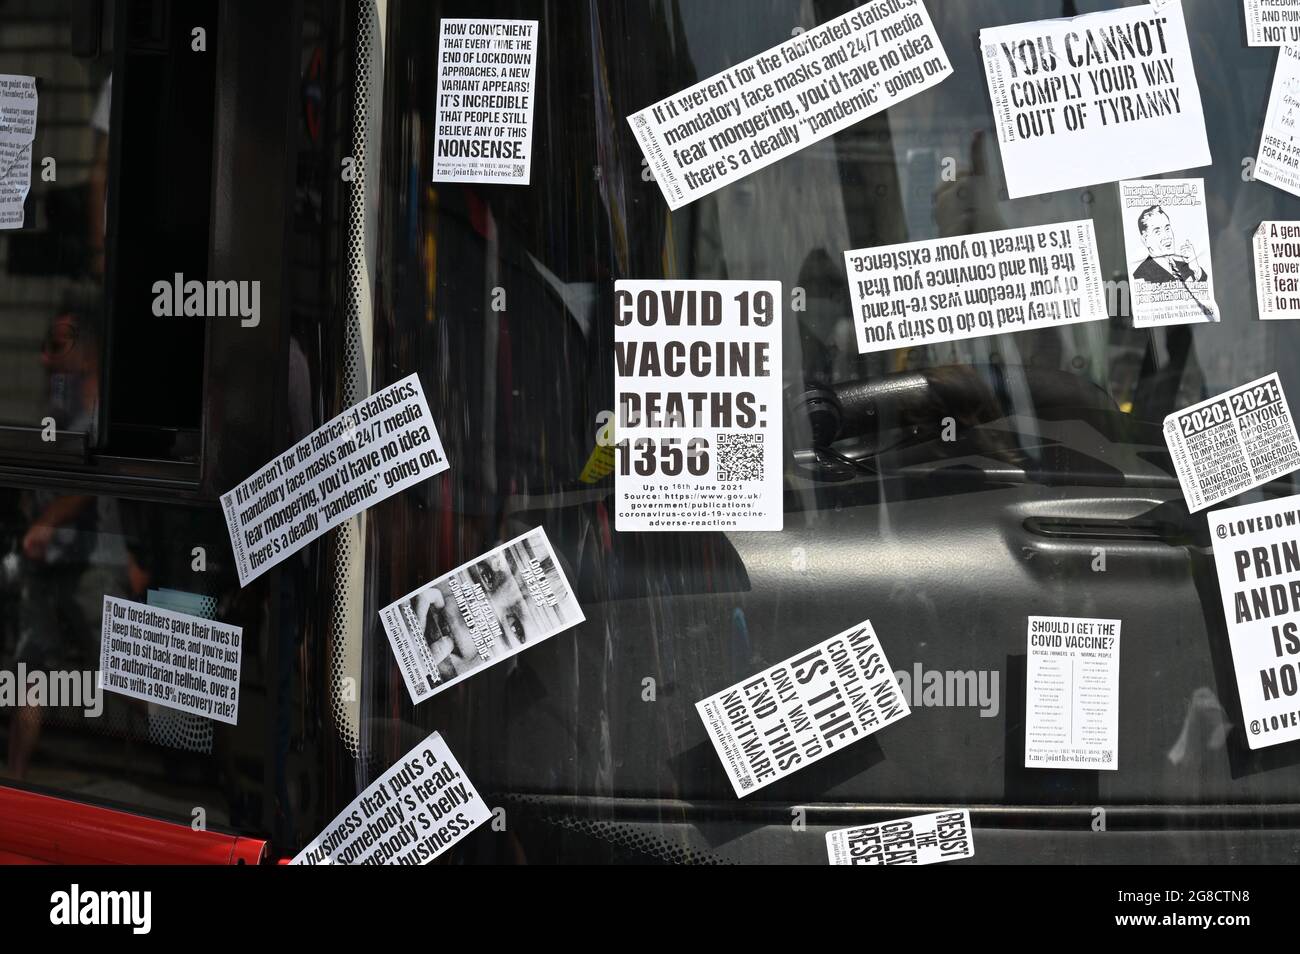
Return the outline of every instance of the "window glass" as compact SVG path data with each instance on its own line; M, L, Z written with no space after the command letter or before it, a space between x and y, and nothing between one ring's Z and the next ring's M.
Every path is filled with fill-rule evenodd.
M669 825L683 818L677 800L734 803L727 779L701 729L694 702L869 617L913 703L912 717L745 800L755 805L1252 805L1287 799L1298 770L1283 753L1251 751L1235 722L1235 690L1204 520L1187 514L1159 428L1166 413L1276 369L1288 391L1300 394L1290 323L1255 321L1249 237L1259 220L1295 217L1295 199L1243 177L1268 96L1273 57L1238 43L1238 5L1189 2L1186 17L1215 165L1185 173L1206 178L1221 324L1133 329L1116 186L1110 184L1008 200L976 40L980 27L1109 9L1111 2L927 3L955 77L672 213L647 175L625 116L855 6L852 2L706 0L687 4L651 1L584 7L578 16L531 4L393 3L385 105L384 183L381 218L377 356L393 377L419 370L453 466L449 475L385 503L369 526L370 602L377 608L531 526L544 525L583 600L587 623L412 709L377 619L369 626L373 663L389 671L370 688L367 712L401 711L403 733L440 729L477 786L531 803L552 822L577 803L608 819L639 798L640 821ZM785 529L779 533L620 533L613 530L612 477L580 480L597 442L599 412L612 408L613 281L667 277L781 280L785 289ZM860 356L856 348L842 254L847 249L1079 219L1095 224L1111 320ZM438 19L453 16L539 17L542 36L530 187L431 183ZM1024 769L1026 626L1030 614L1123 619L1119 772L1048 772ZM831 435L819 430L807 398L820 390L876 409ZM392 722L372 721L371 730L396 752ZM1289 477L1240 498L1291 493ZM927 703L923 687L933 672L948 689ZM807 294L804 310L789 308L793 288Z
M18 2L6 4L0 28L0 73L34 77L39 101L35 135L30 151L16 161L30 164L30 185L21 228L0 230L0 324L4 329L0 363L0 452L79 455L97 439L102 378L105 247L111 101L112 36L98 15L100 4ZM49 418L66 439L41 442L37 435Z
M214 53L217 43L215 4L208 0L183 6L149 0L86 3L64 0L47 3L18 1L6 5L0 28L0 73L34 77L38 101L35 141L20 161L31 163L30 186L21 227L0 230L0 312L5 330L0 385L0 457L11 463L97 466L93 453L198 464L206 345L205 323L198 319L159 320L157 283L205 281L208 270L216 56L191 50L192 30L201 28Z
M193 808L202 807L214 830L252 825L250 793L259 786L266 719L266 641L258 636L256 610L243 598L224 552L228 545L218 511L97 495L35 489L0 491L0 665L6 702L0 709L0 769L7 780L80 799L118 804L156 816L191 822ZM249 636L242 669L241 724L231 726L97 688L103 597L111 596L245 626ZM28 688L21 702L14 694L19 683Z
M321 357L337 332L338 247L344 235L339 160L353 93L345 82L351 42L342 3L308 2L295 9L231 8L225 48L217 30L217 3L128 0L104 4L95 48L82 13L100 3L6 3L0 19L0 71L36 75L41 98L36 150L58 158L58 182L75 180L76 151L47 140L47 90L63 59L94 74L85 91L86 117L112 117L94 210L102 210L92 233L102 237L103 262L46 284L84 284L94 292L88 314L108 313L95 349L100 387L85 386L86 401L100 404L98 443L71 461L0 455L0 782L160 818L268 839L290 854L328 820L327 793L355 781L356 765L327 747L330 678L339 674L327 640L330 540L305 549L246 587L240 587L217 495L321 424L343 367ZM212 619L241 629L238 720L233 725L96 688L105 596ZM210 262L229 257L229 233L246 246L292 250L251 270L266 288L258 327L214 326L201 316L162 317L153 313L154 281L205 280ZM214 168L232 169L231 156L277 185L263 203L213 198ZM24 229L0 232L0 253L46 231L38 163ZM77 313L51 326L49 354L63 361L91 335ZM0 275L0 298L19 283L11 270ZM0 354L16 368L24 352L7 344ZM5 364L0 390L15 384ZM265 57L246 53L255 36ZM27 690L20 704L13 695L24 677ZM207 48L192 48L201 27ZM282 290L275 275L293 274Z
M503 835L470 839L450 857L474 860L824 861L818 831L880 813L971 806L1008 827L1078 828L1094 805L1143 814L1145 828L1177 833L1139 846L1132 860L1287 857L1286 827L1237 829L1242 812L1285 811L1300 775L1287 747L1250 750L1243 728L1204 514L1188 514L1159 428L1166 413L1271 372L1300 401L1293 324L1256 321L1250 237L1259 220L1300 218L1296 198L1249 180L1275 56L1241 43L1239 4L1187 0L1186 19L1215 165L1182 173L1205 177L1220 323L1135 330L1115 185L1008 200L977 43L979 28L1110 9L1115 0L926 0L955 75L939 85L670 213L625 117L857 5L851 0L649 0L578 4L513 0L390 0L368 6L305 2L294 90L267 89L299 110L292 209L271 209L239 236L288 223L284 327L274 359L285 400L247 427L252 364L210 381L209 327L150 315L155 280L208 278L214 205L240 184L216 181L212 156L271 135L257 120L220 139L247 89L222 87L216 4L112 3L91 23L79 3L8 0L0 26L0 72L36 76L41 100L24 228L0 233L0 467L24 455L123 456L199 464L202 420L224 422L213 471L242 479L248 447L287 448L364 394L418 371L451 469L388 499L241 590L221 514L211 501L124 493L108 482L25 481L0 490L0 670L94 675L105 594L219 619L245 628L239 724L228 727L108 693L86 705L0 707L0 768L11 782L187 822L203 806L210 825L276 838L275 853L291 856L364 787L433 730L441 732L474 786L509 818ZM783 286L783 531L619 533L604 423L613 408L614 282L658 278L777 281ZM856 345L844 250L1080 219L1095 225L1110 320L862 355ZM694 703L869 618L913 711L898 723L737 802ZM421 585L535 527L544 528L586 621L413 706L377 612ZM433 183L440 20L452 17L530 18L540 22L529 185ZM1122 619L1119 772L1024 769L1028 616ZM1058 861L1110 849L1063 838L1040 843ZM350 63L356 24L376 24L379 48ZM210 29L209 57L181 56L198 22ZM1239 503L1293 492L1289 476L1240 496ZM253 8L223 6L222 24L246 26ZM44 417L81 443L38 439ZM361 178L344 178L344 159L366 151ZM811 834L791 827L792 811L806 806ZM1214 847L1188 830L1231 831Z

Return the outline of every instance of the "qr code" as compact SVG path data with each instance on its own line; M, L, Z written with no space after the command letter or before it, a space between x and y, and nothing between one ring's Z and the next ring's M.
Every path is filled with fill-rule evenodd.
M763 442L763 434L733 434L719 433L716 438L717 458L716 479L721 482L747 480L761 480L763 476L764 449Z

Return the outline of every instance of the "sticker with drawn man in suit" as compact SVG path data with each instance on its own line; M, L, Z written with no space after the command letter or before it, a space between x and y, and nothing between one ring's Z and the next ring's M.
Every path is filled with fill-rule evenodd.
M1219 321L1220 314L1215 301L1203 178L1126 180L1118 183L1125 240L1131 311L1135 328Z

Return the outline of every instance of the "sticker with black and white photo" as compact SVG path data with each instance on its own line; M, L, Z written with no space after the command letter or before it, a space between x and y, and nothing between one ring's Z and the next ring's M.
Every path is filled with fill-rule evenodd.
M418 704L476 673L585 620L584 614L541 526L509 541L439 577L380 610L380 617L412 701Z
M1263 46L1300 45L1300 0L1243 0L1243 12L1245 21L1248 46Z
M379 501L449 468L417 374L412 374L366 398L275 457L254 474L220 497L242 587L326 532Z
M1021 23L980 30L980 43L1009 195L1016 198L1209 165L1211 161L1201 100L1180 3L1174 3L1159 11L1144 3L1067 18Z
M425 865L491 818L492 812L468 779L439 733L435 731L369 785L291 860L292 865Z
M1300 196L1300 144L1295 141L1300 124L1300 46L1287 45L1279 47L1262 131L1260 145L1256 155L1253 174L1255 180L1266 183L1294 195Z
M783 492L782 289L780 281L619 281L615 283L616 528L621 531L782 530L784 514Z
M1028 651L1026 689L1025 768L1118 770L1118 720L1121 620L1032 616L1028 618Z
M1194 512L1300 468L1300 439L1276 372L1166 416L1163 425L1164 434L1189 512Z
M1134 327L1145 327L1218 321L1220 316L1215 300L1203 178L1126 180L1118 184L1130 286L1130 296Z
M860 353L868 353L1104 319L1108 316L1093 222L1077 221L845 251L844 255Z
M1254 749L1300 739L1300 497L1288 496L1210 512L1207 516L1248 746Z
M973 858L975 853L969 811L964 809L917 815L879 823L829 831L825 836L830 865L925 865Z
M675 210L941 82L953 72L922 0L875 0L795 36L770 49L676 93L628 117L628 121L669 207Z
M911 713L870 621L865 621L697 703L696 707L738 798L745 796L880 730Z
M1256 230L1253 240L1256 294L1258 315L1261 320L1300 319L1300 221L1263 221Z
M438 54L437 110L435 119L432 182L468 182L529 185L535 97L535 82L539 40L537 20L443 18L441 24Z

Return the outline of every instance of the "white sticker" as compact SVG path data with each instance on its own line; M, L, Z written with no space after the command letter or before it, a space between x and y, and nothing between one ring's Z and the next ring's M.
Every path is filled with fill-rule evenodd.
M1297 124L1300 119L1300 46L1282 46L1278 52L1259 148L1257 152L1253 175L1256 180L1272 185L1291 194L1300 196L1300 143L1296 142Z
M242 650L242 628L131 601L104 596L99 661L101 689L231 724L237 724Z
M658 102L629 117L633 132L670 208L677 209L941 82L953 72L922 0L874 0Z
M30 144L15 153L15 157L9 161L7 171L0 173L0 229L21 229L25 220L25 204L30 188L31 158L31 148ZM0 147L0 163L6 162L6 158L3 154L3 147Z
M504 19L443 19L441 23L432 181L439 182L478 182L523 185L529 184L539 21Z
M220 497L242 587L316 538L366 508L449 467L417 375L412 374L353 406L266 464L259 471Z
M1009 194L1011 199L1211 164L1200 95L1190 53L1181 3L1158 12L1143 4L1069 18L1023 23L981 30L980 41Z
M10 74L0 74L0 143L22 145L31 143L35 137L38 103L38 99L34 77Z
M35 136L38 107L38 97L34 77L0 73L0 229L22 228L24 221L24 205L30 189L32 146Z
M1194 512L1300 468L1300 441L1276 372L1167 416L1163 424L1164 434L1189 512Z
M775 281L620 281L615 284L616 522L617 530L782 530L783 520L782 286Z
M433 733L373 782L344 809L290 863L296 865L342 864L347 865L426 865L493 816L490 809L477 792L437 731Z
M698 712L738 797L743 797L880 730L911 713L869 620L849 629L696 704Z
M1247 741L1252 750L1300 738L1300 497L1289 496L1210 512L1207 516Z
M586 619L542 528L536 528L441 576L381 610L380 617L413 703L421 702L476 673L581 622Z
M1025 743L1025 768L1118 770L1118 696L1121 620L1034 616L1028 618L1028 644Z
M912 816L875 824L829 831L825 836L830 865L924 865L975 857L969 810L963 809Z
M1263 221L1255 232L1253 244L1258 315L1261 320L1272 320L1300 318L1300 221Z
M1134 327L1142 327L1219 321L1220 316L1215 299L1203 178L1130 180L1118 183L1130 287L1130 297Z
M1300 45L1300 0L1243 0L1243 9L1246 27L1247 42L1249 46L1279 46L1287 44Z
M1078 221L854 250L844 252L860 353L866 353L1109 318L1092 221Z

